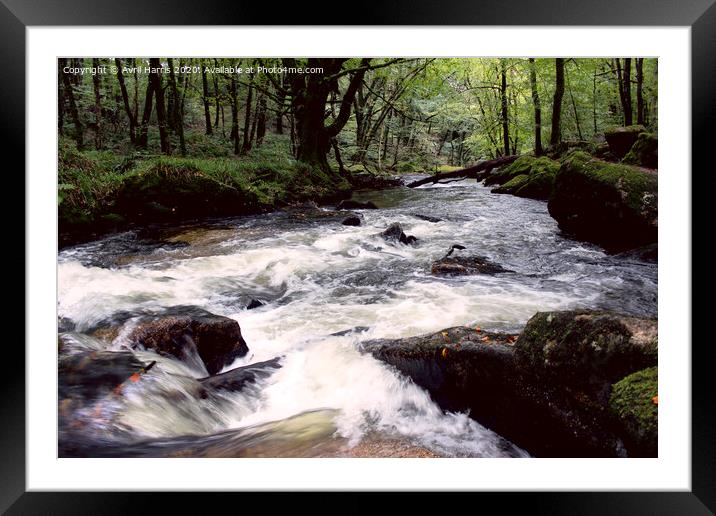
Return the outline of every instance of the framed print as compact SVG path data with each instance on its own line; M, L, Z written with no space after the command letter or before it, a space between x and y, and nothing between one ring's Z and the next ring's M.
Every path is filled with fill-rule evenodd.
M707 2L650 5L638 2L599 6L513 3L447 4L433 14L428 3L389 6L380 14L359 13L344 26L327 14L276 17L261 7L183 3L182 9L108 4L93 8L3 0L4 66L17 79L2 81L7 147L24 162L26 197L26 349L4 376L3 505L10 513L101 510L108 501L123 513L137 502L117 491L466 491L530 491L505 503L550 506L550 513L712 513L716 507L711 413L703 347L691 334L692 160L709 149L715 8ZM144 508L160 500L145 493Z

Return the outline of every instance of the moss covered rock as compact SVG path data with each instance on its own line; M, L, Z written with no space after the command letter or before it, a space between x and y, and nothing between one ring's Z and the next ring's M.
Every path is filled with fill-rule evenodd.
M658 367L651 367L632 374L615 383L612 388L609 404L610 410L623 429L625 442L631 456L637 456L656 457L658 452Z
M612 383L633 372L656 365L658 348L657 321L618 314L614 312L577 310L556 312L539 312L530 319L515 345L518 364L521 370L538 378L548 385L558 385L562 388L567 387L587 393L594 398L606 403Z
M656 135L649 133L641 133L637 140L622 160L622 163L640 166L655 169L658 167L658 139Z
M523 156L510 165L506 170L517 164L519 165L513 169L522 172L503 184L499 187L492 190L492 193L505 193L523 197L543 200L547 200L551 193L556 174L560 167L559 163L547 157L536 158L531 156ZM511 174L512 170L506 172Z
M632 126L620 127L616 127L605 130L605 137L611 152L619 159L623 158L629 151L637 140L640 134L646 131L645 127L641 125L630 125Z
M485 186L498 185L502 185L520 175L529 175L535 159L533 156L521 156L511 164L496 171L485 178L484 183Z
M566 158L555 177L553 190L548 205L550 215L557 221L562 230L578 238L597 243L615 251L622 251L657 241L658 225L657 199L658 193L658 178L655 173L636 167L605 162L594 158L584 152L575 151Z

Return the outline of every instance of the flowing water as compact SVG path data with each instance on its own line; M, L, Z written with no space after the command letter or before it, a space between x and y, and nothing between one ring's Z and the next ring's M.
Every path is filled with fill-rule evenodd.
M362 447L416 447L430 456L522 456L526 453L461 413L445 413L431 401L429 394L384 364L358 351L361 340L414 336L458 325L478 325L490 330L517 332L536 311L582 308L604 308L637 315L657 316L657 265L603 252L598 247L562 237L544 202L493 193L471 180L439 186L357 193L353 199L374 201L380 209L362 211L363 225L351 228L334 221L304 220L282 213L223 220L148 245L132 231L63 250L59 256L58 316L73 329L63 335L69 349L123 349L123 337L133 318L110 342L86 335L87 330L116 313L149 313L177 305L193 305L238 321L250 352L224 370L279 357L283 367L240 392L205 398L196 395L197 378L207 375L201 364L187 364L146 351L136 353L142 361L157 360L157 365L122 396L95 407L91 433L97 455L116 446L120 455L156 455L181 444L181 453L200 456L349 455ZM441 278L430 275L430 262L443 257L452 244L464 245L463 255L479 254L515 272L502 274ZM400 222L406 233L419 238L416 246L386 243L379 234L393 222ZM267 304L248 311L245 307L252 297ZM416 214L440 218L439 222L425 221ZM329 334L364 327L337 337Z

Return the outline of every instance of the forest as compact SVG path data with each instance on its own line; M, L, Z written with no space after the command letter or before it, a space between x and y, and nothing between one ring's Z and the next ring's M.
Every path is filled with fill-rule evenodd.
M658 456L658 60L640 57L576 58L88 58L58 60L58 451L62 457L654 457Z
M282 186L270 183L298 169L307 177L335 180L359 171L377 175L451 171L491 158L529 153L539 156L568 142L603 142L606 128L641 125L654 134L658 131L657 60L645 58L454 58L389 59L351 58L266 59L136 58L72 58L58 61L58 130L60 137L60 168L59 191L64 218L68 223L88 221L115 192L121 179L115 172L134 163L163 156L204 160L199 166L211 174L229 174L231 182L259 191L259 204L271 204L290 198Z

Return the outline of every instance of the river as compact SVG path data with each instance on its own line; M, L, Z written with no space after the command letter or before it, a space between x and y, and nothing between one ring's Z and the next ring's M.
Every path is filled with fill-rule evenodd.
M158 456L170 453L198 456L374 456L400 448L408 456L490 457L528 455L465 414L442 412L424 391L386 365L358 351L361 340L413 336L460 325L478 325L487 330L518 332L536 311L599 307L642 316L657 316L657 264L605 254L599 247L562 237L544 202L490 193L490 189L468 180L444 185L355 193L354 200L372 201L381 209L361 211L365 221L358 227L344 226L334 221L304 220L283 212L208 222L201 227L176 230L160 243L146 241L132 231L61 250L58 268L58 317L71 322L63 336L74 351L86 349L123 350L123 331L111 343L86 335L87 330L116 312L147 313L178 305L193 305L237 320L250 351L224 370L281 356L281 369L241 391L203 400L191 391L196 379L207 375L201 364L190 365L143 350L136 354L144 361L157 360L157 365L124 396L106 403L86 439L84 455ZM430 262L442 257L454 243L467 247L457 253L483 255L514 273L443 278L430 275ZM400 222L407 234L418 237L417 245L388 244L379 234L394 222ZM249 299L259 299L266 305L247 311ZM440 222L425 221L415 215L435 216ZM361 327L340 337L329 334ZM60 441L75 439L60 432Z

